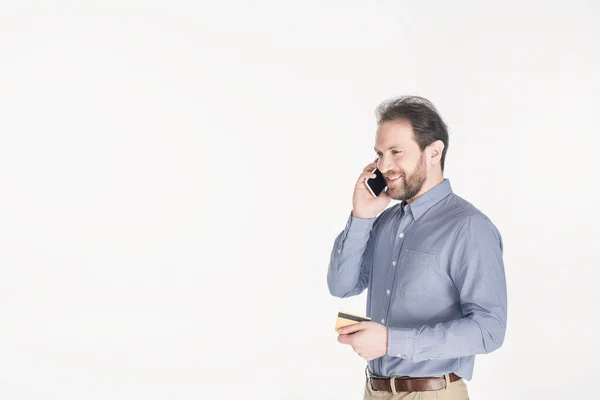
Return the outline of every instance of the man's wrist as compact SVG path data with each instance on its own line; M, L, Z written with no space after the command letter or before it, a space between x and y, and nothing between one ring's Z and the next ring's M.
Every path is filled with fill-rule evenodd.
M353 218L362 219L366 220L375 218L377 216L369 216L361 214L357 212L353 209L351 214Z
M388 334L387 335L388 339L387 344L387 353L389 356L409 359L413 358L417 332L415 329L401 328L397 328L387 327Z
M363 236L369 234L373 225L375 221L375 218L363 218L355 217L352 212L348 219L344 234L345 237L349 235L352 236Z

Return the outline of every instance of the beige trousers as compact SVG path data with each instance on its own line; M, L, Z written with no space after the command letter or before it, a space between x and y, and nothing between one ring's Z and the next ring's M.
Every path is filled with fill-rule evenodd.
M381 391L373 391L368 381L366 381L363 400L436 400L469 400L469 398L466 384L463 379L461 379L449 383L446 388L435 391L411 392L398 392L396 395L391 392Z

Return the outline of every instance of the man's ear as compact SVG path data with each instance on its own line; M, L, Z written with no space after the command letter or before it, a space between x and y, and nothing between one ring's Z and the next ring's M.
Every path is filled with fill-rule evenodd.
M436 165L441 163L441 159L443 151L445 146L441 140L437 140L437 141L431 143L428 147L428 162L432 165Z

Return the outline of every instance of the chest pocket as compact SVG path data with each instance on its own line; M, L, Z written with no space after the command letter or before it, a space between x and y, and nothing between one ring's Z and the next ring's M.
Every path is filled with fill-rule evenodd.
M418 296L426 293L432 288L434 261L435 256L429 253L407 249L402 250L400 268L397 272L398 276L398 287L406 296Z

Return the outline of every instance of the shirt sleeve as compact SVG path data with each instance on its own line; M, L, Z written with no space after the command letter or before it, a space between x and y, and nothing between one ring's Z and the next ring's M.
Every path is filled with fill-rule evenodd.
M432 359L454 358L492 352L501 346L505 337L507 314L507 292L503 258L503 245L501 235L489 219L483 215L473 215L458 230L450 260L450 275L460 295L463 318L430 326L424 326L419 329L412 329L397 327L388 327L388 355L405 358L415 362Z
M377 218L363 219L354 217L350 213L345 229L339 234L335 240L331 254L327 277L327 282L330 293L334 296L342 298L357 295L363 292L368 285L373 253L372 237L371 232Z

